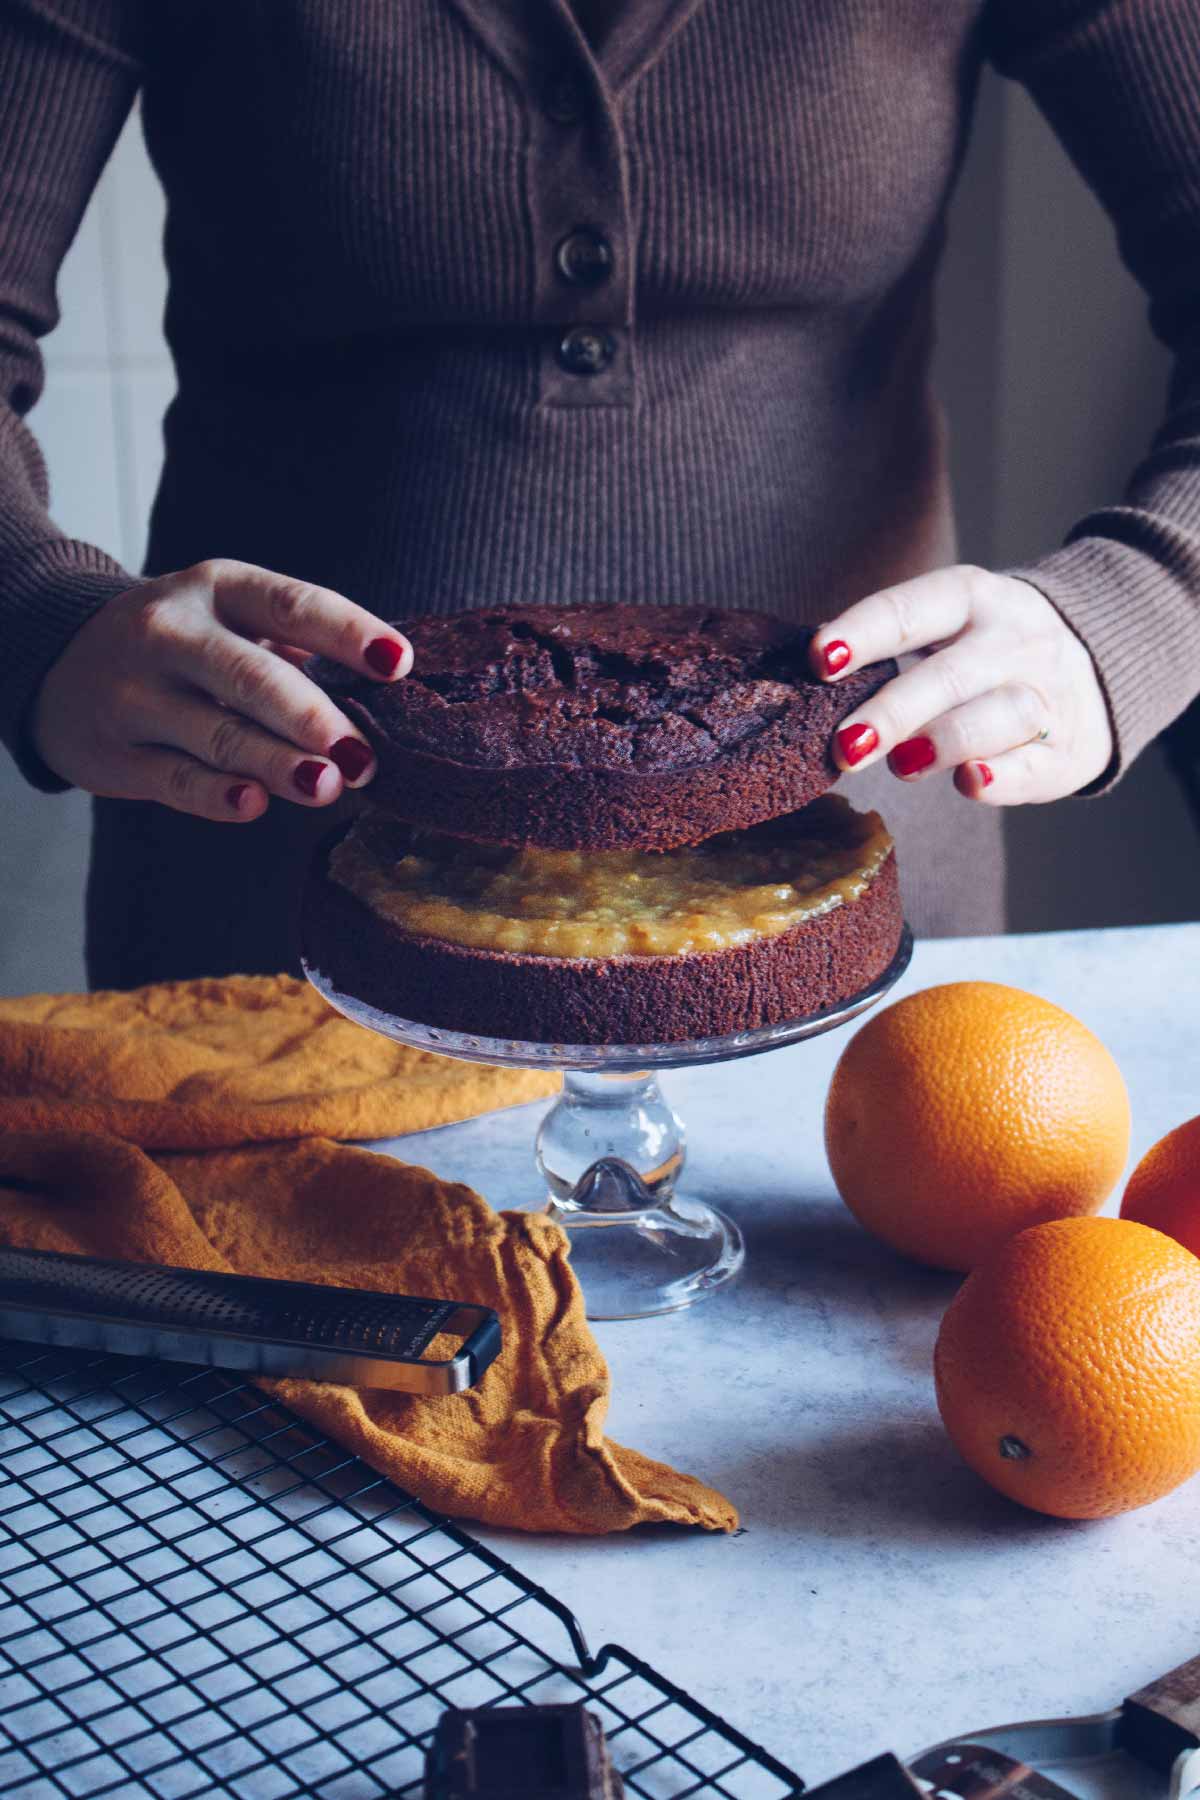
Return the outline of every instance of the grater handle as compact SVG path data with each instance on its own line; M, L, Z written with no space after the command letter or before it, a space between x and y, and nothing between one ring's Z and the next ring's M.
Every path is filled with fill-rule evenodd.
M1200 1747L1200 1655L1157 1679L1125 1701L1122 1708L1119 1735L1123 1747L1144 1761L1165 1772L1171 1769L1179 1755Z

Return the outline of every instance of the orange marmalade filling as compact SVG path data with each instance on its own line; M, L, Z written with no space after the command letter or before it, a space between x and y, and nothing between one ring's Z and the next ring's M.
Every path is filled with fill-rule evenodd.
M329 863L332 876L381 917L406 931L473 948L565 958L605 958L622 955L665 956L723 949L785 932L790 926L856 899L865 891L892 848L892 839L876 812L857 814L841 796L827 795L796 815L671 851L565 851L492 847L398 828L378 815L366 815L337 846Z

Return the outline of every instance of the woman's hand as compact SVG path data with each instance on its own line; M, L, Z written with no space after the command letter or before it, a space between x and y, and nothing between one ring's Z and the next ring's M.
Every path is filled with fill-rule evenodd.
M45 675L30 721L34 748L50 769L66 781L102 796L163 802L174 809L216 821L247 822L263 814L271 794L307 806L326 806L346 788L363 786L374 773L374 756L358 729L297 666L315 651L381 681L403 676L412 664L412 649L402 636L341 595L240 562L215 560L147 582L107 602L79 631Z
M859 769L886 756L893 774L914 781L942 769L954 769L954 784L965 797L994 805L1051 801L1074 793L1101 775L1112 757L1113 743L1107 707L1089 652L1043 595L1028 582L957 564L871 594L816 632L810 652L814 672L833 682L851 670L882 659L920 651L923 659L902 672L843 722L834 735L834 758L843 769Z

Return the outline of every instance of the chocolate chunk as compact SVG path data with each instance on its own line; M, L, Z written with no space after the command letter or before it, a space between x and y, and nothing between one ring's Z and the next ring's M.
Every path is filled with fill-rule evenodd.
M440 1719L426 1759L426 1800L465 1800L478 1795L489 1800L622 1800L624 1786L610 1763L603 1733L595 1716L579 1705L514 1706L447 1711Z

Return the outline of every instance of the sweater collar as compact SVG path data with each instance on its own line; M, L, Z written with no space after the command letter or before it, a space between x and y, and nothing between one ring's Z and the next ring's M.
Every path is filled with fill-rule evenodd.
M597 58L566 0L446 0L521 87L541 86L565 65L583 65L592 78L616 100L645 73L706 0L625 0Z

